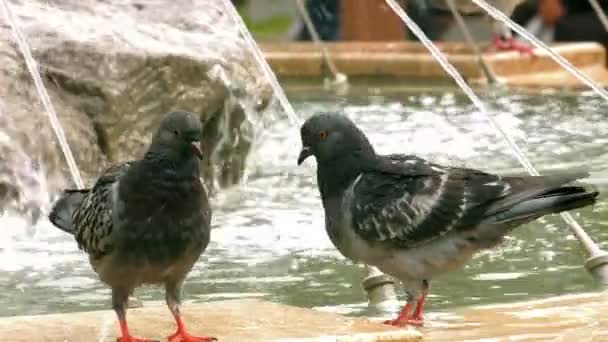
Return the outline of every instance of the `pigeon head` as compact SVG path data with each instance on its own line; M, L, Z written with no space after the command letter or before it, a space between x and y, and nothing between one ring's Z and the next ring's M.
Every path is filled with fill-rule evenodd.
M162 153L166 155L176 156L180 158L189 158L195 156L202 160L203 155L201 146L202 130L202 125L198 116L192 113L183 111L168 112L163 118L157 131L152 140L152 144L150 150L158 153Z
M319 165L326 164L333 164L337 162L356 159L362 160L372 159L375 155L375 151L367 138L361 130L346 116L335 113L319 113L307 119L301 128L302 149L298 158L298 165L311 156L315 157Z

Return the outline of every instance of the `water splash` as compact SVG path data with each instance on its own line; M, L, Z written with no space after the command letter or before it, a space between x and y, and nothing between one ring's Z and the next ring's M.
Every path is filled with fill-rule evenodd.
M230 121L225 121L222 139L212 153L216 159L222 146L231 146L247 138L252 144L256 142L255 132L262 129L264 119L269 119L267 111L261 112L257 89L251 89L260 86L260 73L243 57L244 45L238 37L238 32L227 17L219 24L216 19L226 12L216 6L206 7L200 27L190 31L178 26L174 27L165 23L146 25L141 25L128 15L112 12L110 7L103 9L103 3L95 3L101 8L95 7L93 13L82 13L84 18L79 17L77 12L34 3L26 4L21 7L12 6L16 16L23 21L31 6L44 8L45 24L61 35L62 41L82 43L99 42L108 43L107 39L110 35L109 48L119 50L127 44L129 49L140 48L152 54L165 54L169 50L174 54L207 62L212 66L208 72L209 79L225 86L228 95L224 108L228 112L233 107L240 106L246 118L240 128L240 133L233 139L234 132L228 132ZM55 229L45 219L35 224L24 218L26 214L35 218L43 217L51 203L46 182L48 175L39 159L27 155L27 139L17 139L30 132L11 128L11 118L3 113L0 107L0 160L7 162L0 164L0 202L2 202L2 183L10 184L16 193L11 198L10 208L0 204L11 212L0 213L0 269L9 277L16 277L22 273L34 278L40 271L68 261L84 265L83 269L71 270L75 275L79 272L88 277L91 273L85 255L78 251L71 238ZM36 51L37 45L29 47L22 31L12 31L32 77L52 126L58 129L58 135L67 159L73 159L50 99L30 50ZM121 16L119 27L125 30L119 34L112 25L100 25L100 30L88 28L85 22L98 20L103 23L106 18L116 18L115 14ZM82 185L76 166L68 161L75 168L69 167L75 184ZM150 47L145 44L154 43L160 34L163 39ZM27 33L32 28L29 21L23 28ZM171 44L179 45L177 49L170 49ZM37 12L33 11L32 16L42 16ZM250 129L249 124L255 125L258 129ZM64 292L64 284L59 284L60 289ZM19 281L27 288L26 281ZM17 20L12 20L17 29ZM32 45L38 40L31 40ZM254 153L253 147L249 156Z
M234 6L230 0L223 0L226 9L229 11L232 18L239 28L241 33L251 48L257 63L262 69L266 77L271 84L276 96L278 99L293 127L300 127L300 120L290 103L285 93L280 85L276 76L265 59L261 50L254 39Z
M20 29L8 3L7 0L0 0L4 15L10 26L15 40L25 60L28 69L34 81L35 86L46 112L52 127L66 160L73 180L78 189L84 187L81 176L75 161L71 150L68 144L62 127L39 72L37 64L32 55L29 46Z
M41 162L31 157L15 142L18 131L9 116L4 113L2 103L0 103L0 138L0 217L14 214L23 215L29 219L25 227L30 227L38 221L42 213L42 209L48 206L49 200L46 173ZM16 232L9 234L1 234L0 238L11 238ZM29 236L33 235L32 229L26 229Z

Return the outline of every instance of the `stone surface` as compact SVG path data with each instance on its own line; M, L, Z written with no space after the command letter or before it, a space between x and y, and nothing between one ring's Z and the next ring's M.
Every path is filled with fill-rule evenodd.
M205 149L208 155L205 179L216 187L231 185L239 181L250 146L252 118L260 114L271 93L247 46L224 9L222 1L214 0L139 1L135 0L53 0L25 1L9 0L10 6L39 66L44 81L86 183L110 162L119 161L140 156L161 116L167 111L181 109L198 113L205 124ZM8 125L0 125L0 132L8 136L1 150L19 149L35 161L41 160L47 174L51 191L64 186L69 173L23 58L13 39L13 31L3 17L0 21L0 112L13 129L5 129ZM0 157L1 170L14 161Z
M384 318L369 319L343 316L315 310L271 303L255 299L221 301L205 303L185 303L182 310L187 327L194 333L215 335L222 342L270 342L274 341L295 342L320 342L433 341L608 341L608 291L560 296L539 300L464 308L439 312L427 311L425 326L419 329L399 329L379 324ZM64 341L68 342L91 341L114 341L119 332L114 313L110 311L89 312L0 318L0 341L14 342L27 341ZM161 339L174 331L174 324L165 304L157 302L146 302L145 308L129 310L128 317L133 332L141 336Z
M432 317L421 331L425 340L441 342L446 341L549 341L608 341L608 291L601 292L561 296L541 300L466 308L447 313L431 313Z
M325 312L255 300L230 300L202 304L186 303L182 308L185 324L191 333L216 336L220 342L270 342L274 341L293 342L335 341L346 342L410 342L422 340L420 333L413 329L398 329L360 318L347 317ZM0 341L23 342L27 341L48 342L63 341L67 342L114 341L119 332L114 313L110 311L95 311L78 313L0 318ZM134 335L162 340L174 331L175 325L167 307L159 303L146 303L146 308L129 310L128 314L129 324Z
M504 82L510 86L525 88L531 90L535 89L540 90L549 88L558 89L569 89L578 90L590 88L577 78L563 69L557 71L541 72L530 74L519 74L503 77ZM604 86L608 85L608 70L602 64L598 64L578 69L593 80Z

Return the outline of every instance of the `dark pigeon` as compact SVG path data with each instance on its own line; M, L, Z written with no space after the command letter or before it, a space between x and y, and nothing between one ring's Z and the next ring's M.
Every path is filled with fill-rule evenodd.
M408 290L409 299L397 318L386 323L394 325L421 324L423 308L431 279L440 274L462 268L476 252L497 246L512 229L546 215L588 206L594 203L598 192L588 191L580 185L571 182L588 176L587 172L573 172L549 176L500 176L473 169L438 165L412 155L378 155L362 131L345 116L331 113L313 115L301 127L302 150L298 159L298 165L310 156L315 156L317 163L317 180L325 212L326 229L332 242L344 256L356 262L372 265L402 281ZM410 313L415 303L415 311Z
M126 319L127 298L138 287L144 284L164 284L167 304L177 323L177 332L167 338L172 342L213 341L213 337L194 337L186 331L180 315L180 292L186 276L207 246L210 238L211 209L205 189L199 178L199 166L202 155L200 141L202 134L202 124L195 114L184 112L170 112L163 118L147 152L141 160L131 161L110 167L99 178L92 189L76 190L66 190L54 206L49 216L52 223L59 228L75 236L79 248L88 253L91 265L102 281L112 288L112 305L119 319L122 337L117 340L123 342L148 341L130 336Z

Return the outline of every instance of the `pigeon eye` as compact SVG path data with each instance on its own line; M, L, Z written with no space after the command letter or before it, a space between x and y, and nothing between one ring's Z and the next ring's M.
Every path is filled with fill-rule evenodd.
M322 141L326 139L328 134L327 131L324 130L319 133L319 139Z
M174 132L173 132L175 136L179 136L179 131L178 130L174 130Z

